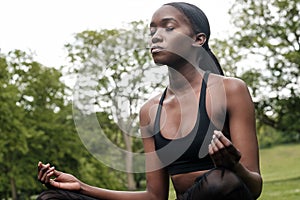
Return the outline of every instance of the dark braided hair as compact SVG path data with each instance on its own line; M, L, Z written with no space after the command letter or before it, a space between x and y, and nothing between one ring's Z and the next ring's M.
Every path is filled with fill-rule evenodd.
M206 34L206 40L204 44L203 43L203 47L207 52L213 60L217 67L217 69L211 69L212 72L217 74L224 75L224 73L218 60L211 50L210 49L208 43L210 36L210 26L207 18L205 14L201 9L196 6L195 5L183 2L171 2L173 3L168 3L163 5L168 5L174 7L185 15L191 24L193 30L195 34L202 33Z

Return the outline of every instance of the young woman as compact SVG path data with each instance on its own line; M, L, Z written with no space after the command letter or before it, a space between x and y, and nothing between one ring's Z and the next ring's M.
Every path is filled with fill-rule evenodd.
M138 192L115 191L94 187L84 183L73 176L56 170L48 164L39 163L38 179L51 188L41 194L38 199L75 199L148 200L167 200L169 191L169 178L171 178L178 199L192 200L197 199L236 199L240 200L255 199L259 197L262 189L262 180L259 167L258 147L255 128L254 107L246 85L243 81L235 78L225 77L216 58L210 50L208 44L210 33L209 23L204 13L197 7L187 3L178 2L164 5L155 12L150 25L151 39L151 51L154 62L168 66L169 84L165 91L144 104L140 112L140 122L146 159L146 170L147 186L146 191ZM49 179L54 175L55 179ZM213 58L211 63L209 58Z

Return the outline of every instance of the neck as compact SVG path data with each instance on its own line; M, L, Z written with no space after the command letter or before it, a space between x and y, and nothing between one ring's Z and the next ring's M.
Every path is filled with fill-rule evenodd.
M189 63L187 63L179 67L175 68L171 67L168 67L169 83L169 89L173 91L185 93L191 89L197 88L202 77L202 70L195 66Z

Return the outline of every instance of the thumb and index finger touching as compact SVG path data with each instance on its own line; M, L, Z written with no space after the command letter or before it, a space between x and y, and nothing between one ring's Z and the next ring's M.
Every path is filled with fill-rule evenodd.
M51 173L51 177L52 175L56 177L60 175L62 172L59 171L54 168L54 166L50 167L52 166L48 163L47 164L43 164L40 160L38 163L38 179L41 180L43 176L47 175L44 173Z

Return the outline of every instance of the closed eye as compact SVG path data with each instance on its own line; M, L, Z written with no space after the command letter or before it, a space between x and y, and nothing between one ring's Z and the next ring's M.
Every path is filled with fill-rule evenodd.
M166 31L172 31L176 28L173 27L166 27Z
M157 29L158 28L152 27L151 26L149 35L152 36L156 33Z

